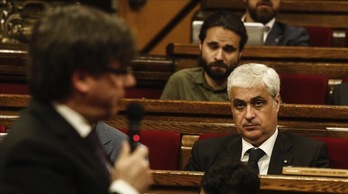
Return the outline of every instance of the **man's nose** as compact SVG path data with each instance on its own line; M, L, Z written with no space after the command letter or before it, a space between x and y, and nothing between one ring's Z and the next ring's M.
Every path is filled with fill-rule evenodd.
M216 49L215 58L213 58L217 61L222 61L223 59L223 50L222 49L218 49L217 51Z
M255 113L253 108L251 106L247 106L246 108L245 119L247 120L251 120L255 117Z

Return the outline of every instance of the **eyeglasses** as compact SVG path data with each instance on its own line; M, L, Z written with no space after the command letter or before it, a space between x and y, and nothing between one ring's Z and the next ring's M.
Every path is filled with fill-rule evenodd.
M115 69L108 67L103 68L103 69L105 72L109 72L116 75L121 76L125 76L133 73L133 71L132 67L129 66L125 69Z

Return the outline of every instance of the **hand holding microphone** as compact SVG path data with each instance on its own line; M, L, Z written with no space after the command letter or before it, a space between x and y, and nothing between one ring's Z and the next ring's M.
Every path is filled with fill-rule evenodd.
M153 182L153 178L150 170L148 158L148 149L144 146L137 147L140 143L140 122L144 114L144 109L140 104L136 103L130 103L128 106L126 111L129 123L129 129L128 133L129 137L129 145L125 141L121 148L120 153L116 162L115 163L115 170L112 179L115 180L120 179L128 183L134 187L140 193L145 192L150 186Z

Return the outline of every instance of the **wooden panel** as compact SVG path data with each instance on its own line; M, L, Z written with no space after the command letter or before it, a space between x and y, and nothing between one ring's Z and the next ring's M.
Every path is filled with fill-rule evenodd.
M182 135L180 157L180 170L184 167L189 159L191 150L194 143L200 134L205 133L225 133L237 134L230 111L230 102L210 102L188 101L142 100L144 99L124 99L122 102L121 110L117 116L106 121L110 125L119 129L128 129L128 122L125 110L128 104L132 102L137 102L143 105L146 113L142 121L140 127L144 130L176 131ZM280 130L287 131L301 135L311 137L317 136L322 137L348 138L348 106L305 105L287 104L282 104L280 108L278 119L278 126ZM27 106L30 96L12 95L0 95L0 126L5 126L10 134L12 122L18 118L19 110Z
M315 177L307 176L292 176L270 175L260 175L261 185L261 194L266 193L274 191L277 193L287 192L290 193L335 193L348 193L348 179L342 178ZM203 172L174 171L158 171L160 170L152 172L154 179L153 192L150 189L149 193L158 193L155 190L161 188L163 193L170 193L178 189L182 191L188 190L187 194L188 193L196 193L198 194L201 177L203 176ZM193 191L196 187L196 192Z
M330 48L308 47L287 47L257 46L245 46L240 63L256 62L265 64L274 68L279 73L308 74L320 74L327 75L331 81L329 83L331 88L343 78L348 77L348 48ZM168 78L176 71L185 68L198 66L197 59L199 52L198 44L184 44L176 43L174 44L169 44L167 48L167 56L161 55L151 55L139 56L132 61L133 72L137 80L137 88L159 89L163 88ZM20 46L9 47L5 45L0 45L0 81L3 83L27 83L26 73L28 62L27 51L25 46Z
M122 109L117 116L107 121L116 128L127 128L127 119L125 111L127 105L132 102L137 102L143 105L146 112L141 124L143 129L154 130L168 130L177 131L183 134L197 135L203 133L236 133L230 111L230 102L211 102L189 101L175 101L157 100L135 99L123 99L122 104ZM306 136L321 135L325 136L348 137L348 106L309 105L289 104L281 104L280 110L278 116L280 130L290 130ZM27 105L29 101L29 96L17 95L0 95L0 114L4 116L17 115L19 110ZM0 119L3 122L5 117Z

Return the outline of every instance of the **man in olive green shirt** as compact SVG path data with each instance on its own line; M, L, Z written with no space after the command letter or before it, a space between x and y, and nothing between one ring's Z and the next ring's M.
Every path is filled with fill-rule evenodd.
M185 100L208 101L228 101L228 97L226 89L226 81L227 77L237 66L243 49L248 39L244 25L240 18L233 15L232 13L223 11L224 12L217 12L207 18L202 25L199 36L200 42L199 46L201 52L199 62L198 60L199 67L183 69L173 74L169 79L161 95L161 99L168 100Z

